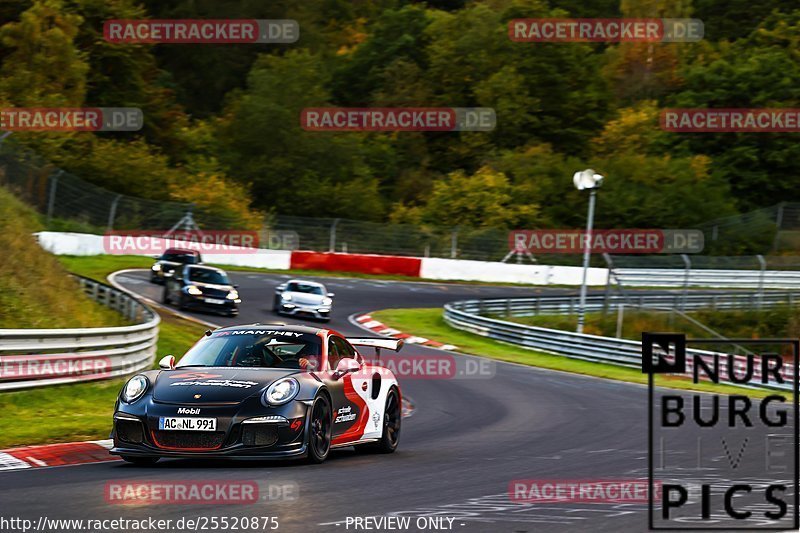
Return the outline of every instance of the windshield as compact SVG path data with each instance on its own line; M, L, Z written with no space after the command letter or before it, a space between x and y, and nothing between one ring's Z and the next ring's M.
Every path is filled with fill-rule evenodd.
M322 287L318 285L302 283L294 282L290 282L287 286L287 291L291 292L306 293L306 294L323 295L324 293Z
M198 262L196 254L182 253L164 253L160 259L164 261L181 263L186 264L194 264Z
M200 341L187 352L176 367L197 366L221 366L236 367L281 368L312 370L319 368L321 349L321 339L316 335L296 332L261 330L218 331Z
M189 281L203 283L225 285L230 285L230 281L225 273L220 271L200 268L191 268L189 271Z

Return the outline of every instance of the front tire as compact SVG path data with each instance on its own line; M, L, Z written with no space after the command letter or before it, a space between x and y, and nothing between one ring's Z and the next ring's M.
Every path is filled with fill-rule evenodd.
M147 457L131 456L123 455L119 457L124 461L138 466L150 466L155 465L159 461L159 457Z
M332 411L330 401L323 393L315 398L311 408L311 418L309 426L308 449L308 459L310 463L318 464L325 461L330 451L332 428Z

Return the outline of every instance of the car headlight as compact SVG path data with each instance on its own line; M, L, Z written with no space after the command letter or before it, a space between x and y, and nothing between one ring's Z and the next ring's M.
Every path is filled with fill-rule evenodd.
M198 296L196 295L201 295L203 294L201 290L196 286L192 285L188 285L186 289L188 293L188 294Z
M296 379L292 378L283 378L270 385L264 394L264 398L267 403L275 406L284 404L290 401L298 394L300 387Z
M292 300L292 297L290 293L286 292L285 292L281 294L281 298L284 300L288 301Z
M146 377L142 375L136 375L128 381L123 390L122 399L127 403L132 403L141 397L147 389L149 383Z
M152 270L157 272L161 270L161 265L157 263L151 267Z
M228 293L227 298L227 299L234 300L239 298L239 294L237 290L233 290L233 289Z
M329 306L332 304L333 300L330 298L327 297L322 299L321 305L325 306Z

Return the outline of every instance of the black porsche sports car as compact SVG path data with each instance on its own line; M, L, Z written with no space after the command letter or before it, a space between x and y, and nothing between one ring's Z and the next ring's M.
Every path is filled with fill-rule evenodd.
M161 369L144 372L131 378L122 389L115 406L112 435L114 445L110 452L136 464L152 464L162 457L306 458L318 464L326 459L331 448L352 446L383 453L393 452L398 445L401 423L401 392L395 376L388 369L368 364L355 347L400 350L403 341L386 338L346 338L334 331L301 326L281 326L254 324L209 330L176 365L174 356L165 356L160 363Z
M225 271L217 268L203 265L186 265L165 281L162 298L162 302L166 304L175 304L181 309L201 309L223 313L232 316L237 315L241 300L236 286L231 283Z

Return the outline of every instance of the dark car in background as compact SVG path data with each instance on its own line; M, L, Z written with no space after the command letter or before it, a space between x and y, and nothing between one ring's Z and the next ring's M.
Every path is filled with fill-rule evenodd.
M151 283L163 284L165 280L173 276L175 271L181 269L184 265L191 264L198 264L202 263L202 258L199 252L194 250L175 248L169 248L161 256L157 257L157 261L151 266L150 279Z
M238 307L241 302L236 285L231 283L226 272L218 268L202 265L185 265L181 270L177 270L174 275L166 279L162 299L163 303L176 305L181 309L201 309L224 313L230 316L238 315Z

